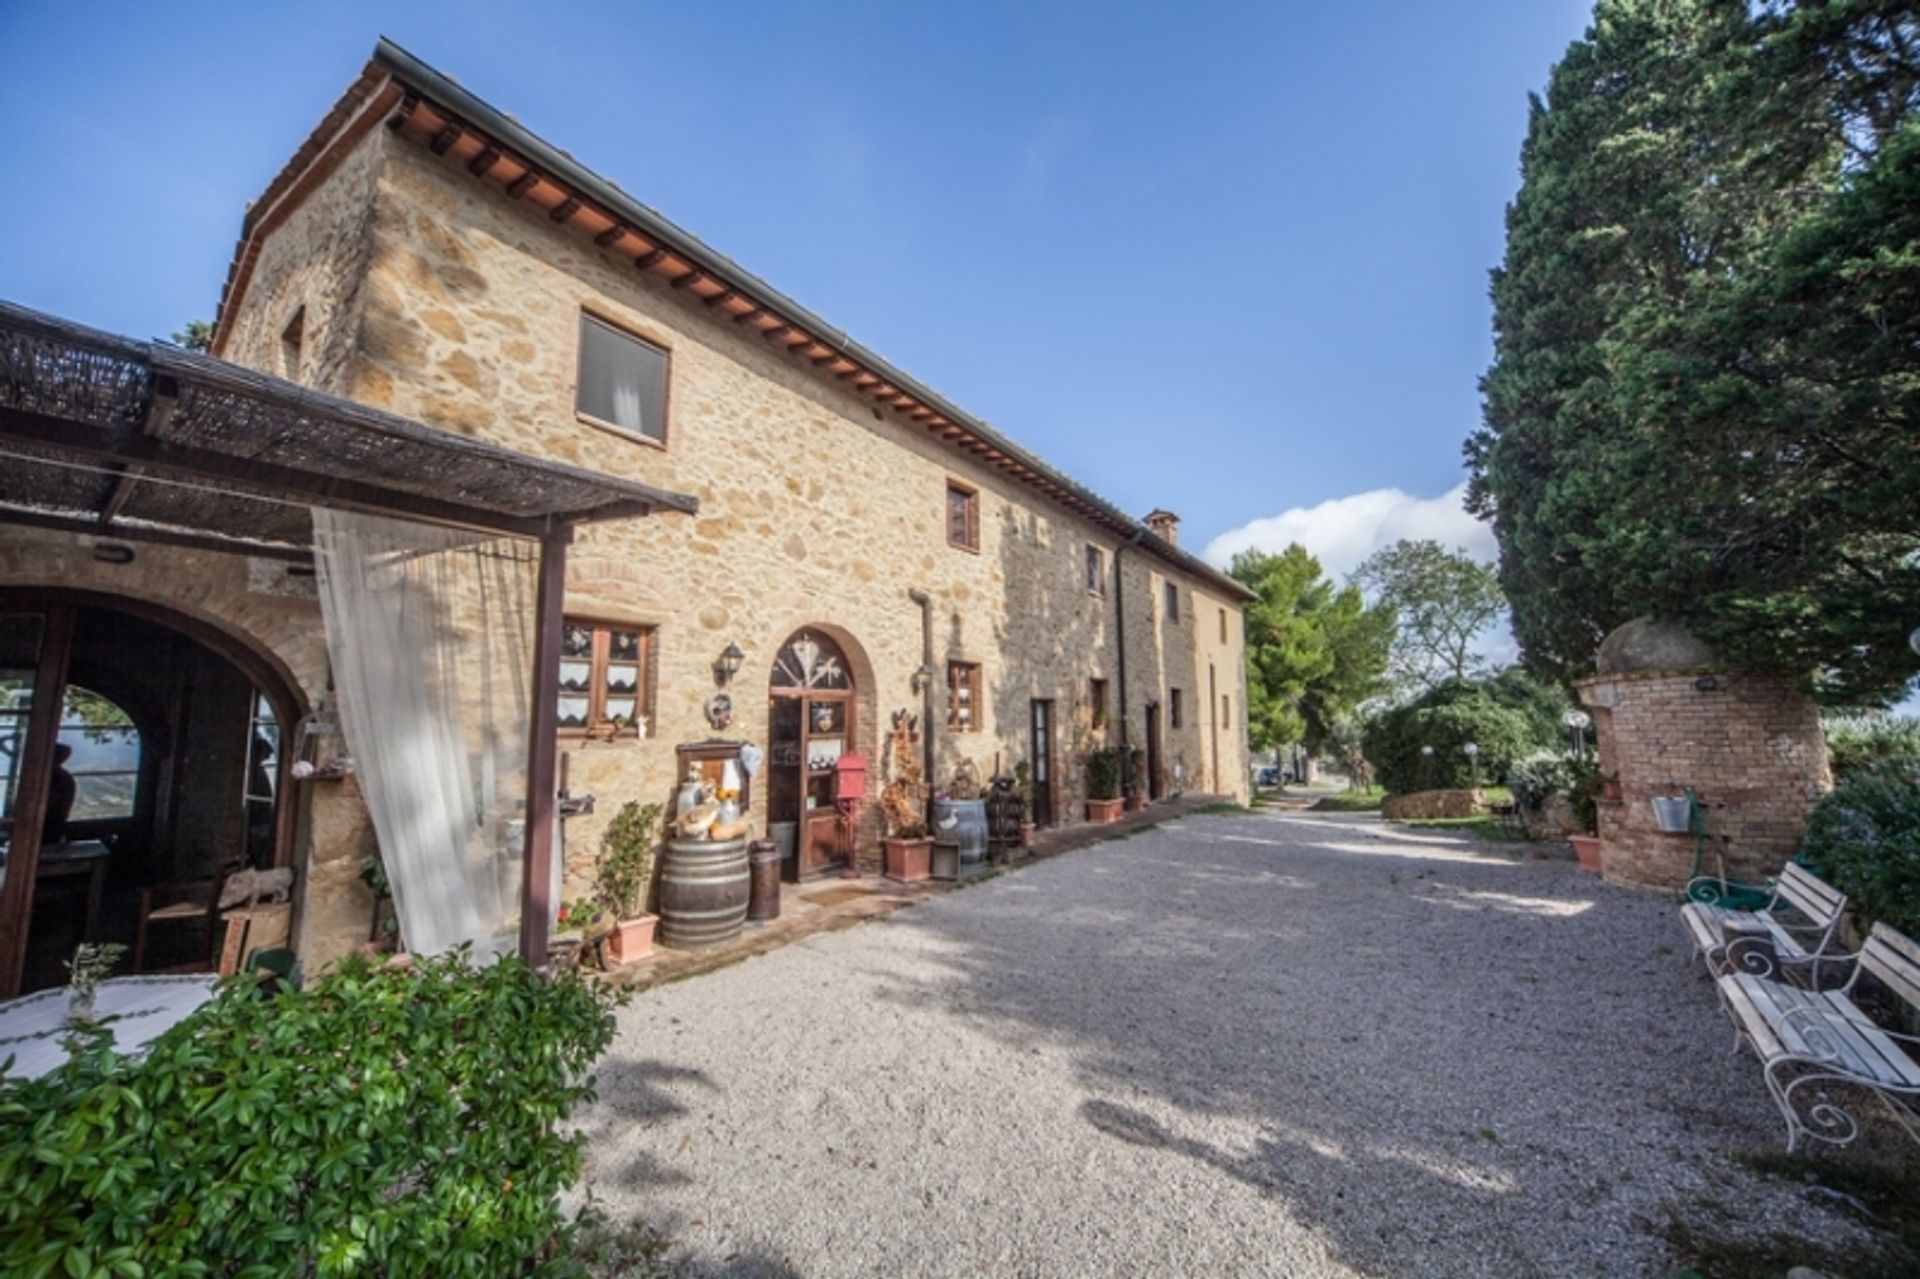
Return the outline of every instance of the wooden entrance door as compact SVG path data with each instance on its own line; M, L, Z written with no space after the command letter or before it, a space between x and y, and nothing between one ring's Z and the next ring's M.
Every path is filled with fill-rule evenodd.
M841 756L852 753L856 721L855 689L845 657L831 639L817 632L801 631L784 643L774 663L771 687L769 762L769 824L792 823L795 829L794 850L785 867L789 879L800 879L840 867L854 854L841 829L835 799L836 765Z
M1146 742L1145 746L1148 799L1158 800L1161 795L1161 756L1160 703L1150 701L1145 708Z
M1031 702L1030 720L1031 728L1031 763L1032 808L1030 819L1038 826L1050 826L1055 823L1053 715L1054 703L1050 700L1036 699Z

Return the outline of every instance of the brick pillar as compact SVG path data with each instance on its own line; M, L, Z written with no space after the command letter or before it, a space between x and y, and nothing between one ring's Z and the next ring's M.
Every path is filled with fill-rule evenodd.
M1575 685L1580 699L1593 713L1602 772L1618 780L1618 798L1601 797L1599 805L1602 869L1608 882L1666 891L1683 887L1692 869L1696 842L1690 834L1667 834L1658 829L1651 800L1691 786L1705 808L1707 836L1702 873L1718 874L1723 857L1728 877L1756 883L1777 872L1797 852L1809 809L1832 785L1818 711L1798 681L1786 678L1725 674L1691 669L1634 671L1600 675Z

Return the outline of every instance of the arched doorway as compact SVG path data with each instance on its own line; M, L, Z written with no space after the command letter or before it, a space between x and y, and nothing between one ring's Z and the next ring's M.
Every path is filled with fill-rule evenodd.
M801 879L843 866L855 851L842 832L835 803L836 764L842 755L855 753L858 709L853 669L840 645L829 635L812 628L799 630L782 643L774 659L770 683L768 820L770 833L785 853L792 841L785 868L790 879Z
M140 917L174 890L212 900L213 881L231 867L284 865L291 861L293 807L289 800L290 762L282 745L302 711L293 689L269 661L206 625L150 605L91 593L0 590L0 911L0 997L62 983L62 962L81 940L132 943L140 931ZM207 967L213 963L215 914L153 929L146 967Z

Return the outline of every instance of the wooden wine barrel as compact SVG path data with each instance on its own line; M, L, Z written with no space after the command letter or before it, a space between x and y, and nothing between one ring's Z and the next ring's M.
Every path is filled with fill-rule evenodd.
M743 929L750 893L748 841L743 838L727 841L669 841L663 862L660 883L660 940L664 945L679 949L697 949L722 945L739 937Z
M972 866L985 862L988 850L989 836L985 800L966 800L936 799L933 803L933 838L937 844L957 845L961 865Z

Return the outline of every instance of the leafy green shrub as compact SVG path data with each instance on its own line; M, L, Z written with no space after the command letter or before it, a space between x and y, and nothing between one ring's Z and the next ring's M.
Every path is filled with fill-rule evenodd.
M628 920L637 918L642 914L654 867L657 830L664 807L657 803L643 805L630 800L624 804L603 833L603 850L597 872L597 888L601 902L617 919Z
M1121 781L1125 760L1125 752L1118 747L1100 747L1088 752L1086 763L1090 798L1103 800L1119 798L1121 793Z
M0 1084L0 1273L12 1276L494 1276L562 1274L572 1226L558 1199L580 1176L584 1138L564 1127L575 1105L595 1095L590 1068L612 1038L609 997L573 973L546 980L513 957L476 970L450 956L398 970L354 959L309 989L266 996L241 982L230 983L193 1019L159 1037L143 1059L116 1055L97 1031L66 1064L38 1080Z
M1553 794L1569 791L1575 778L1575 762L1568 756L1550 751L1537 751L1515 761L1508 771L1506 783L1518 807L1528 811L1538 811Z
M1884 921L1910 936L1920 937L1920 763L1891 761L1849 776L1817 804L1809 818L1802 851L1827 880L1849 896L1864 922Z
M1824 726L1830 764L1837 783L1886 761L1901 760L1920 765L1920 718L1909 716L1868 715L1829 718Z
M1377 780L1389 793L1403 794L1426 789L1467 787L1475 771L1462 748L1471 741L1479 746L1477 774L1482 783L1495 782L1506 776L1515 760L1555 743L1537 740L1527 715L1501 703L1482 683L1454 680L1443 683L1413 701L1382 712L1368 723L1364 736L1365 755L1375 767ZM1422 755L1422 746L1435 748L1430 760Z

